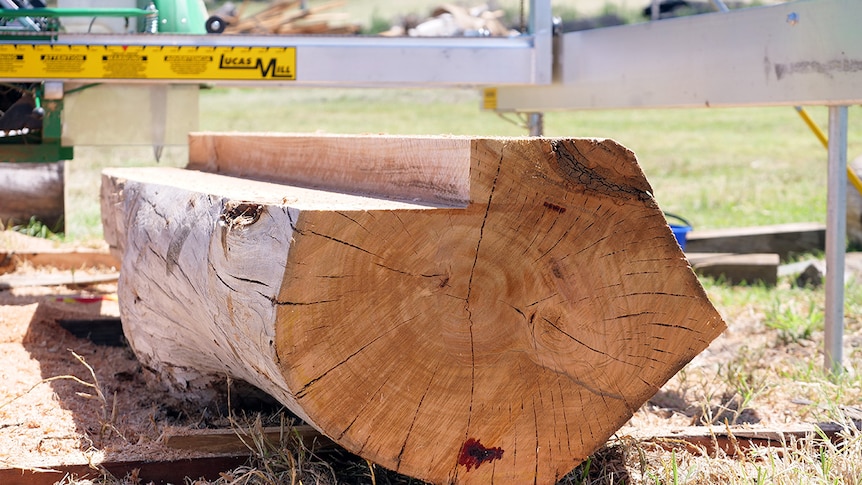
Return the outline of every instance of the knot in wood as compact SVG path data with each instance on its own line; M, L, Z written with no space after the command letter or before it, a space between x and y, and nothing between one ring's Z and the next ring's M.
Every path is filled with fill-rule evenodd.
M225 203L224 209L219 218L219 223L225 225L229 228L254 224L259 218L263 210L263 206L259 204L246 203L246 202L229 201Z
M550 145L555 156L559 170L569 181L578 183L586 189L610 196L619 197L627 195L636 197L640 201L646 201L652 199L651 192L623 183L613 182L594 168L589 166L588 157L583 154L574 142L563 140L553 140Z

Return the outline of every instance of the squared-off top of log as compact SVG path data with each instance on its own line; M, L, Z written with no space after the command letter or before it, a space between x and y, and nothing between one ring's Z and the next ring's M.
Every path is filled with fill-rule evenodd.
M553 483L602 445L648 398L724 329L724 323L707 298L675 240L632 153L613 141L585 139L197 134L190 139L190 167L220 174L161 168L109 169L103 173L103 218L107 240L123 259L119 295L126 335L141 360L182 389L199 384L202 375L227 373L266 390L313 426L349 450L388 468L435 483Z

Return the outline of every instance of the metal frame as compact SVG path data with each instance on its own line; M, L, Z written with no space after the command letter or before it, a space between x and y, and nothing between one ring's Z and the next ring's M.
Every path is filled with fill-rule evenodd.
M426 86L546 85L552 82L553 45L550 0L531 0L528 34L507 38L493 37L459 38L401 38L340 36L214 35L129 34L121 35L99 34L55 34L49 39L23 35L13 40L5 40L5 44L67 46L184 46L194 48L221 47L237 47L296 48L296 80L238 81L244 84L358 87L377 86L419 87ZM144 82L148 83L220 81L216 79L167 80L161 79L121 79L105 77L95 78L54 79L58 81L93 82ZM44 79L11 78L0 71L0 81L24 82Z
M726 106L809 105L848 105L862 102L862 32L858 25L862 16L862 3L857 0L806 0L765 7L751 8L562 34L555 57L554 84L546 86L498 86L496 111L542 112L562 110L667 107L681 108Z

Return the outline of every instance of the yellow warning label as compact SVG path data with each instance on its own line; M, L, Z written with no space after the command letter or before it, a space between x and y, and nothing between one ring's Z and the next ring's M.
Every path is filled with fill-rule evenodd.
M179 80L229 80L292 81L296 79L296 47L172 46L67 45L29 44L1 44L0 49L0 78L15 79L148 79Z
M483 99L482 108L486 110L497 110L497 88L485 88L483 92Z

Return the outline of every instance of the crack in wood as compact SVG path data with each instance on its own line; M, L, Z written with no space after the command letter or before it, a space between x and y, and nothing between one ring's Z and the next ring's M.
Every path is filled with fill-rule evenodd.
M345 213L341 211L336 211L335 213L347 219L364 230L364 231L369 232L367 228L360 223L355 219L349 216Z
M481 225L474 255L474 260L471 269L467 285L467 289L465 309L467 313L469 325L468 327L470 339L471 363L471 373L470 400L468 412L467 424L465 428L465 443L469 438L470 426L472 422L473 408L475 393L475 344L473 332L473 318L470 306L470 299L472 292L473 279L479 256L481 244L483 239L485 226L490 212L490 209L499 176L501 172L503 163L505 144L500 149L500 157L497 163L497 169L493 180L491 186ZM456 477L457 475L457 465L456 467Z
M304 306L322 304L327 303L331 303L339 301L338 299L322 300L307 302L301 302L285 301L279 300L274 297L268 297L273 304L279 306Z
M324 378L330 373L334 371L361 353L365 350L391 333L419 317L419 315L416 315L387 330L363 345L355 351L333 366L316 377L310 380L301 387L295 394L295 396L298 400L303 398L314 384Z
M563 329L546 317L543 316L540 318L563 335L587 349L621 364L636 367L636 364L627 362L600 350L588 345Z
M165 260L166 276L170 276L178 265L179 256L185 243L191 232L192 228L190 225L183 224L174 234L171 239L164 259Z
M570 226L547 250L534 260L534 264L540 260L545 257L553 251L561 242L567 238L569 234L572 227L575 226Z
M388 380L384 379L377 388L374 392L369 394L371 398L365 402L357 412L353 418L348 424L335 439L336 441L340 441L343 437L352 427L370 404L375 401L375 397L380 395L381 391L385 386L388 382Z
M557 375L557 382L560 393L562 409L563 420L566 437L567 450L571 451L571 440L570 442L571 433L569 428L568 419L565 403L565 394L560 377L561 376Z
M236 289L234 288L226 282L212 265L210 265L211 268L217 279L226 287L231 291L236 293Z
M349 247L353 248L370 255L379 258L379 256L361 247L356 245L325 234L319 233L315 231L309 230L308 233L318 236ZM294 229L301 234L304 234L305 232L298 229Z
M664 312L650 311L643 311L641 312L631 313L605 318L604 317L603 321L608 321L624 319L642 316L647 315L654 315L661 314Z
M537 484L539 474L538 472L540 460L539 457L540 446L539 439L539 427L537 409L536 410L535 394L532 397L532 403L534 423L535 435L535 440L536 444L535 449L536 450L535 455L534 465L535 467L533 475L534 479L534 485Z
M267 287L269 287L269 285L261 281L253 279L242 277L237 276L235 275L229 274L230 277L243 282L262 286Z
M431 386L439 368L439 362L433 372L420 399L410 425L406 433L406 435L396 459L396 464L395 471L398 472L400 467L401 460L413 429L418 418L419 412L426 397L431 388Z

